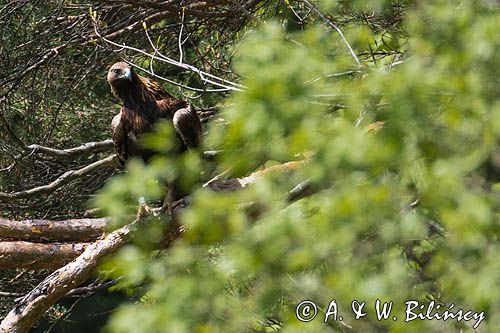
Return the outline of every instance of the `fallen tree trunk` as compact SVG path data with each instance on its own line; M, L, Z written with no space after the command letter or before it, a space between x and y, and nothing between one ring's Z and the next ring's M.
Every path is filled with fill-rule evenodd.
M26 220L16 221L0 218L0 240L8 240L0 243L0 268L7 269L17 268L40 269L54 269L62 266L77 257L83 249L77 244L59 244L65 242L93 242L102 237L110 222L110 218L97 218L73 219L61 221L41 220ZM218 176L206 183L204 187L216 192L227 191L235 191L251 185L268 173L278 172L283 173L292 172L303 165L305 161L294 161L273 166L253 173L248 176L240 178L222 179ZM312 193L307 181L298 185L288 193L287 201L292 202ZM261 213L257 203L247 203L240 208L248 210L248 214L257 219ZM176 212L186 207L190 201L188 196L174 208Z
M51 306L73 289L83 283L92 275L98 264L103 257L112 253L121 247L127 240L131 229L132 223L110 233L103 239L87 246L83 253L73 261L55 271L42 281L38 286L17 302L16 306L9 312L0 324L0 333L23 333L28 332L31 328Z
M13 242L0 242L0 267L4 269L14 269L18 268L31 269L55 269L64 265L75 258L82 253L88 244L84 243L54 244L33 243L21 241Z
M16 221L0 218L0 240L18 240L34 242L79 242L94 241L103 235L110 220L109 218L77 219L72 219L60 221L45 220L41 219L25 220Z
M67 294L91 277L99 262L106 256L114 252L129 241L131 231L137 223L141 222L142 214L149 211L141 209L138 214L138 218L133 222L108 234L105 238L87 246L83 252L76 259L52 273L30 292L17 302L16 306L10 311L0 324L0 333L27 333L31 328L50 307ZM232 179L214 179L203 186L215 191L232 191L244 188L253 183L269 172L289 172L301 167L305 161L296 161L287 163L256 172L244 178ZM288 193L286 200L291 202L311 193L308 181L298 185ZM170 242L164 243L166 247L183 233L183 226L173 226L169 231L166 239ZM189 204L189 200L182 200L186 203L174 208L174 214Z

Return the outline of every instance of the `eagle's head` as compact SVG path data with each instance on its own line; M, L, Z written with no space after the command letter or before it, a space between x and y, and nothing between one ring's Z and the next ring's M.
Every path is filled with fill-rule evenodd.
M117 87L125 85L130 85L132 81L135 74L134 70L130 65L125 62L117 62L111 66L108 72L107 79L109 83L112 87Z
M157 108L156 99L172 97L162 89L157 83L139 75L135 72L132 66L125 62L117 62L110 67L107 76L107 80L110 85L113 95L122 100L126 104L130 105L147 104L151 107Z

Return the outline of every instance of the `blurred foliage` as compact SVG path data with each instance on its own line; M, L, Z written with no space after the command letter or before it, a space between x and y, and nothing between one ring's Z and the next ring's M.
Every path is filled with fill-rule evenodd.
M152 201L162 198L162 182L180 177L186 188L193 189L193 203L179 216L188 231L167 250L152 250L151 242L158 242L155 226L137 231L137 240L101 266L104 275L122 278L118 286L135 298L111 315L108 332L319 332L445 332L470 331L474 322L426 320L404 323L405 300L454 304L456 308L487 313L478 331L493 332L500 326L499 208L500 192L500 103L498 95L500 73L498 4L491 0L426 2L405 0L335 1L265 1L248 19L186 22L194 35L185 51L186 61L230 80L240 78L247 89L237 93L204 95L194 101L200 105L223 104L222 120L211 123L207 131L205 148L223 150L216 166L206 166L194 152L174 160L168 153L169 128L162 128L146 142L164 153L146 166L137 160L127 163L126 172L108 181L102 193L92 200L119 224L129 223L139 197ZM85 113L79 118L70 115L52 132L48 115L58 115L54 104L45 103L32 120L36 130L24 123L38 94L45 86L54 103L62 103L65 95L59 87L60 80L41 82L33 72L33 87L26 80L9 95L7 119L28 143L75 144L103 137L110 121L91 121L112 104L102 80L82 80L88 86L71 106ZM265 165L307 159L305 166L292 174L271 174L245 190L232 193L216 193L200 188L200 169L204 181L228 169L234 177L245 175ZM162 52L175 55L178 26L165 19L151 28ZM68 67L49 65L59 75L87 66L83 61L91 48L70 47ZM47 168L47 164L0 176L0 184L7 189L29 188L36 182L21 182L23 174ZM317 318L305 324L297 320L295 307L303 300L313 300L320 307ZM119 26L133 10L96 8L108 27ZM291 204L286 198L289 191L308 178L316 193ZM103 78L111 55L95 44L94 77ZM399 319L378 321L374 309L375 299L394 302L393 314ZM176 69L161 68L162 73L194 86L200 83L196 76ZM322 322L330 300L336 299L343 322ZM36 205L0 208L16 216L44 214ZM352 300L366 301L367 316L355 321L350 307ZM34 24L4 30L2 40L15 41L19 32L38 26ZM121 36L129 43L147 49L143 34ZM13 148L0 142L2 167ZM251 204L259 207L258 221L241 207ZM357 54L358 64L334 26L338 27ZM133 60L147 68L149 59L136 55ZM87 4L67 9L80 13L91 5ZM57 204L51 216L66 216ZM14 65L31 55L16 54ZM79 136L68 135L77 124ZM87 191L92 194L102 181ZM79 31L91 33L90 26ZM71 197L81 205L81 197Z
M500 71L498 6L492 1L441 1L427 2L375 1L324 1L317 6L341 29L362 60L358 67L338 33L304 3L287 2L276 8L277 16L264 20L235 47L234 67L248 90L232 94L222 115L226 122L212 124L207 139L209 146L223 150L218 171L231 169L234 175L245 175L269 161L281 162L309 157L307 165L295 174L269 177L238 193L214 193L200 188L194 192L192 205L180 216L188 231L172 248L151 257L149 247L130 246L104 267L125 278L125 285L144 284L142 301L126 305L112 316L108 332L298 332L331 332L338 331L375 332L469 331L474 322L416 320L404 323L404 301L416 299L486 312L486 320L481 323L479 331L492 332L500 326L499 241L498 141L500 137L500 104L498 94ZM134 185L134 177L166 177L167 171L154 163L144 168L129 164L128 175L107 185L105 206L119 218L124 203L115 193L119 187L133 187L137 197L147 194L149 189ZM291 205L284 199L288 191L303 179L310 179L320 191ZM316 301L321 312L313 322L300 323L295 316L295 305L306 299ZM375 300L392 301L398 320L377 321L374 311ZM324 314L331 299L337 300L344 322L323 322ZM350 306L352 300L367 301L368 316L354 321ZM257 203L264 210L256 224L240 207L246 203ZM369 130L374 122L384 122L381 128Z
M148 51L151 47L142 28L142 22L146 20L155 45L162 53L178 59L179 51L177 41L181 28L184 32L183 61L200 69L234 81L236 76L231 70L231 54L228 50L248 20L247 16L222 17L212 16L191 17L187 14L183 24L176 8L170 8L170 14L158 18L158 8L154 2L65 0L49 1L20 1L0 0L0 192L16 192L49 184L68 171L84 167L111 154L112 150L85 154L76 158L59 158L39 153L24 147L33 144L60 149L72 148L85 143L110 139L110 122L120 108L118 102L111 94L106 79L106 72L112 63L126 59L149 69L149 58L129 50L114 51L106 44L96 38L90 14L90 7L99 14L99 31L117 43L124 43ZM49 195L39 195L15 201L0 201L0 217L14 219L29 219L36 218L56 220L83 217L96 193L110 177L123 171L117 167L111 166L70 182ZM16 295L32 289L49 271L0 270L0 291L7 293L0 295L0 318L12 308ZM197 107L213 106L223 98L226 94L199 94L168 84L164 87L173 95L188 100ZM155 72L180 83L202 88L199 77L191 71L155 62ZM60 309L54 308L49 317L64 322ZM99 329L101 323L90 319L87 324L94 325L94 331ZM52 331L64 330L60 322ZM79 305L75 311L85 311ZM136 183L142 185L139 177ZM39 332L48 329L40 327ZM131 197L127 195L118 199Z

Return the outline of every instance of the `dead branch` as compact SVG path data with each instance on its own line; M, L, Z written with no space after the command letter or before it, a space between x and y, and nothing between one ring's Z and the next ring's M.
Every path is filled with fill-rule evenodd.
M0 296L5 297L18 297L23 295L21 293L17 293L9 292L0 291Z
M100 169L114 165L117 163L117 157L113 155L90 164L78 170L71 170L66 172L58 178L49 184L22 191L9 193L0 192L0 199L8 202L12 200L30 198L36 196L36 195L49 194L71 181L96 171Z
M85 154L99 153L104 152L112 152L114 149L113 141L110 139L104 141L94 142L88 142L76 147L65 149L58 149L36 144L32 144L24 147L25 152L30 155L37 154L42 154L57 158L72 159L79 157ZM216 108L206 108L204 109L196 110L203 123L208 122L219 110ZM210 159L212 157L213 151L207 151L204 155L208 154Z
M85 298L93 295L98 291L114 286L117 282L117 280L112 280L102 281L98 279L97 280L86 286L76 288L67 293L64 297L81 298ZM21 298L25 295L23 293L0 291L0 296L5 297L10 297Z
M216 180L207 182L204 187L208 188L213 191L232 191L244 188L254 183L265 175L276 172L283 173L288 173L298 169L307 161L293 161L281 164L275 165L259 171L254 172L248 176L240 178L222 179L216 179Z
M39 145L35 144L30 145L26 147L26 151L31 154L32 152L36 154L39 153L47 155L58 158L66 158L70 159L75 158L87 153L94 153L112 151L114 148L112 140L111 139L98 142L89 142L81 145L77 147L66 149L57 149Z
M31 328L51 306L70 291L86 281L92 274L103 257L112 253L121 247L127 240L134 222L106 235L104 239L87 246L83 253L74 260L65 266L60 268L51 274L36 287L18 302L16 306L9 312L0 324L0 333L23 333L28 332Z
M88 279L101 259L117 250L129 240L132 227L139 222L143 216L139 216L137 220L109 234L105 238L87 246L83 253L70 263L54 272L18 302L15 308L9 312L0 325L0 332L19 333L27 332L37 322L44 312L70 291ZM208 183L206 187L216 191L230 191L244 188L254 183L268 173L279 172L290 172L297 169L303 165L305 161L295 161L274 166L254 173L246 177L230 180L216 180ZM305 183L295 188L290 192L289 196L300 196L304 194L304 189L309 187ZM170 228L169 234L172 241L182 234L182 226ZM182 207L175 210L176 214Z
M21 241L15 241L13 242L0 242L0 267L3 269L13 269L17 268L34 269L55 269L64 265L75 258L82 253L87 244L83 243L61 244L51 244L33 243Z
M7 202L22 199L31 198L37 195L46 195L52 193L62 186L67 184L73 180L80 178L84 176L95 172L101 169L115 165L117 165L117 159L116 155L112 155L88 165L80 169L67 171L51 183L26 190L15 192L0 192L0 200ZM43 152L50 155L61 156L72 156L74 157L94 149L103 150L108 149L106 141L98 143L89 143L89 146L84 145L66 150L60 150L39 146L36 149L42 148ZM203 158L209 161L211 161L215 159L218 153L217 151L208 151L203 153Z
M100 281L99 279L89 285L73 289L65 295L65 297L69 297L82 298L88 297L94 294L98 291L101 290L106 289L115 285L116 285L117 281L117 280Z
M61 221L55 221L38 219L14 221L0 218L0 240L18 240L36 242L47 242L54 241L58 242L83 241L94 241L103 235L110 220L109 218L79 219L73 219Z

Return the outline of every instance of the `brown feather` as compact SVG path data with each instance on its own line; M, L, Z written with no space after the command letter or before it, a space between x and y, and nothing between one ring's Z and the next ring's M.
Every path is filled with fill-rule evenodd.
M118 157L124 161L129 157L139 155L146 161L154 154L151 150L139 149L136 140L143 134L153 131L155 123L161 119L172 122L178 138L181 151L199 146L201 142L201 136L202 130L201 123L195 111L186 101L179 100L168 93L156 82L136 74L132 67L126 63L120 62L115 64L110 68L107 78L113 94L123 102L120 114L115 117L112 127L115 146Z

